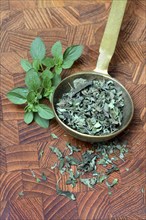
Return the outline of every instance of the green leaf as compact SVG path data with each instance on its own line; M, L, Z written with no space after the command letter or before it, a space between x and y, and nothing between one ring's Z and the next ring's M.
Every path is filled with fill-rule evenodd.
M36 123L40 126L44 128L48 128L49 124L49 120L48 120L41 118L36 112L34 119Z
M55 169L58 165L57 166L57 162L55 162L54 165L51 166L51 169Z
M60 66L55 66L55 73L59 75L62 71L62 67Z
M35 172L32 170L30 170L32 175L32 177L36 178Z
M76 158L71 156L67 156L65 157L67 162L71 165L79 165L80 163L80 161Z
M61 190L58 186L58 185L57 183L56 188L57 194L60 195L64 196L72 200L76 200L76 198L74 194L69 191L65 191Z
M61 76L57 74L54 74L54 76L52 80L53 82L53 86L57 87L56 86L61 82Z
M50 101L51 103L52 101L53 93L55 89L54 85L53 87L49 88L46 88L44 91L44 92L43 96L48 98Z
M32 65L35 70L38 71L40 67L40 61L38 60L34 60Z
M52 133L51 134L52 138L54 139L58 139L58 136L56 134Z
M80 177L81 174L77 169L76 172L74 176L76 179Z
M30 70L32 67L31 63L27 60L23 59L22 58L20 62L22 67L26 72Z
M63 55L63 60L66 61L74 61L78 59L81 55L83 51L83 46L81 45L75 45L68 47L65 51Z
M75 179L68 179L66 182L67 185L72 185L70 186L75 187L77 182L77 180Z
M24 121L26 124L30 124L33 120L33 112L25 112L24 117Z
M40 37L36 37L38 38L34 38L36 39L32 42L30 50L30 53L33 59L39 60L43 60L45 56L46 52L45 44L44 43L41 39Z
M54 65L54 59L52 58L46 57L48 58L44 58L42 61L42 64L46 66L46 68L47 66L49 70L51 68L54 67L55 63Z
M84 184L91 188L97 183L97 181L95 177L91 178L80 178L80 181Z
M56 58L58 58L62 60L63 58L62 49L62 45L60 41L58 41L52 46L51 51L52 55Z
M38 160L39 160L43 157L44 153L44 150L41 149L39 152L38 156Z
M55 57L54 60L55 66L61 67L63 62L63 59L62 59Z
M38 107L38 112L39 116L45 119L50 119L54 118L54 114L51 108L50 109L47 105L43 104L40 104Z
M49 100L52 104L53 100L53 93L50 93L48 97Z
M106 174L108 175L116 171L119 171L119 168L117 166L113 164L111 168L107 169Z
M40 88L41 84L41 83L38 73L33 69L29 70L26 74L25 81L25 83L30 91L36 91Z
M53 99L53 95L55 90L55 87L52 87L49 91L49 95L47 95L50 102L52 103Z
M107 176L105 175L103 175L99 177L99 182L102 183L106 178L107 180Z
M17 194L20 196L24 196L24 192L22 191L21 191Z
M72 144L66 143L66 145L70 151L69 155L71 155L75 152L78 152L82 150L77 148L77 147L70 145Z
M51 79L55 76L54 75L49 69L45 69L42 73L41 76L43 79L47 77L50 79Z
M112 195L112 192L110 191L107 193L110 195Z
M42 87L49 90L51 89L51 83L52 85L51 81L48 76L44 78L42 83Z
M41 174L41 176L43 181L46 181L47 179L47 178L44 172Z
M60 158L64 157L63 156L62 152L56 147L51 146L50 148L52 152L56 154L60 161Z
M118 179L116 177L111 184L107 181L106 182L106 186L107 184L108 188L110 188L117 184L118 183Z
M27 88L23 88L19 87L21 88L15 88L10 91L7 93L7 97L12 103L16 104L20 105L18 104L22 104L26 103L27 99L26 98L28 93L28 89Z
M74 61L70 60L64 60L62 66L63 69L67 69L71 67L73 65Z
M36 178L36 182L39 183L42 181L38 178Z
M77 181L77 180L72 169L70 169L66 171L69 173L69 178L66 182L66 184L71 184L73 188L74 186L75 188Z
M60 158L59 165L59 170L61 171L65 164L65 160L62 156L62 158Z
M27 98L27 102L32 103L36 102L35 101L36 93L33 91L32 91L28 93Z
M118 179L116 178L115 178L112 183L112 186L116 185L118 183Z

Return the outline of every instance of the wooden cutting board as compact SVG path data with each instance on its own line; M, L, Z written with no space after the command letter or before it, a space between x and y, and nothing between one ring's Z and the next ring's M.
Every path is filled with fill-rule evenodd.
M132 122L126 131L120 137L124 140L128 140L129 152L125 162L120 165L120 172L115 173L114 178L119 178L119 184L112 190L112 195L108 195L107 189L103 183L94 189L91 189L79 183L72 191L76 194L76 201L71 201L64 197L56 195L56 182L59 175L50 169L55 157L50 153L49 146L54 145L63 149L67 140L77 146L88 146L88 144L78 141L67 135L65 133L54 120L49 129L45 129L41 128L35 124L27 125L23 122L23 109L10 103L6 97L6 93L15 86L23 86L25 73L20 65L20 58L30 59L29 48L31 42L36 36L40 36L44 40L49 52L53 43L60 39L64 49L71 44L82 44L85 46L83 56L72 69L63 72L62 76L64 77L75 72L82 70L94 69L98 55L98 50L111 4L111 0L1 0L1 82L0 105L1 110L0 114L1 122L1 145L0 149L1 155L0 161L1 179L1 220L8 220L72 220L132 220L145 219L145 183L145 169L146 165L145 136L146 128L145 119L146 115L145 98L145 62L144 58L145 50L145 18L146 0L129 0L121 30L115 54L110 65L110 71L111 75L120 81L128 90L133 98L135 109L134 117ZM47 175L48 181L46 182L37 183L32 176L31 170L35 171L38 178L43 171ZM59 186L65 190L71 189L65 183L65 177ZM50 133L54 133L60 138L55 141L51 138ZM41 149L45 152L43 156L40 160L38 156ZM20 196L21 191L24 195Z

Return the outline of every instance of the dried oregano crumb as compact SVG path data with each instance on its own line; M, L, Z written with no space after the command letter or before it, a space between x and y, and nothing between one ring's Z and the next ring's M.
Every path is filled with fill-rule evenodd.
M60 174L60 178L56 185L57 194L65 196L70 199L75 200L75 195L68 191L63 191L59 188L58 183L61 179L61 176L65 174L69 177L66 181L66 185L70 185L74 188L78 182L80 182L85 185L91 188L98 184L102 184L104 181L109 191L119 182L117 178L113 179L113 181L108 181L109 176L114 172L120 171L116 163L117 160L123 160L123 159L128 151L127 144L126 142L121 142L116 139L111 141L98 143L93 144L91 148L83 152L78 147L74 146L67 142L66 145L68 149L62 152L61 150L56 147L50 147L51 151L56 154L58 160L50 169L57 169ZM78 158L75 157L75 153L77 154L80 150L80 157ZM104 166L104 171L99 171L101 166ZM120 156L122 151L122 157Z
M80 78L73 81L73 86L68 93L65 93L56 105L56 109L59 117L64 123L73 129L79 132L91 135L103 135L107 134L112 133L118 130L119 126L121 126L123 117L124 100L123 96L122 91L119 91L112 80L107 80L103 79L99 80L92 80L88 81L85 79Z

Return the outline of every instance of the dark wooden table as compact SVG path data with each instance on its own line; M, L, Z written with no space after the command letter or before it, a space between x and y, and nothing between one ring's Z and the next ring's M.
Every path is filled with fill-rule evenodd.
M112 191L112 196L108 195L106 186L102 184L95 189L91 189L79 183L72 191L76 193L77 201L71 201L64 197L56 195L56 183L58 176L54 171L50 169L55 157L50 153L49 146L54 145L63 149L67 140L75 145L88 145L65 135L65 133L54 120L51 124L49 129L45 129L41 128L34 123L28 126L23 121L23 111L22 107L15 106L7 100L6 93L15 86L20 86L24 85L24 78L25 74L20 65L21 58L30 59L29 50L30 43L36 36L40 36L44 40L49 52L53 43L59 40L62 42L64 50L68 45L75 44L82 44L85 46L83 55L79 62L71 69L63 72L62 76L64 77L76 71L94 69L98 55L98 50L111 4L109 0L5 0L1 0L1 7L1 75L0 113L1 123L1 145L0 149L1 155L0 161L1 179L1 220L62 220L106 220L110 219L115 220L138 220L145 219L145 186L145 169L146 165L145 142L145 133L146 129L145 118L146 114L145 99L145 73L144 69L145 63L144 57L145 51L145 31L144 33L146 15L145 10L146 0L129 0L121 30L115 54L110 65L110 74L124 84L130 93L134 101L135 111L133 120L126 132L121 135L121 138L128 141L129 152L125 162L120 165L120 171L113 175L119 179L119 183ZM34 171L38 178L43 171L49 177L47 182L36 183L30 170ZM64 180L60 186L64 191L71 188L66 186ZM59 138L59 140L54 140L50 137L50 133L55 133ZM38 156L40 149L44 150L44 156L39 160ZM22 196L18 195L21 191L25 194ZM129 167L129 172L124 169Z

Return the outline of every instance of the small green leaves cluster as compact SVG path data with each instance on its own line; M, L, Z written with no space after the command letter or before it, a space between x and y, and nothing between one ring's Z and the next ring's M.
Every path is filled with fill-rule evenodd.
M85 151L80 153L80 157L76 158L77 152L81 151L81 149L66 142L66 147L63 153L59 148L54 146L50 147L51 151L56 155L58 160L50 169L58 169L61 176L64 175L68 176L68 179L66 181L66 185L70 185L74 188L78 182L80 182L92 189L95 185L105 183L108 188L109 194L111 194L111 188L117 184L118 184L118 179L116 178L109 182L108 180L110 175L114 172L120 171L117 165L117 160L124 160L125 155L128 151L127 144L126 142L122 142L117 139L113 141L104 142L93 144L91 148ZM57 189L57 194L65 196L72 200L76 199L75 195L71 192L67 191L63 191L59 188L58 183L62 178L57 182L56 191ZM122 151L122 157L120 156ZM101 169L102 166L105 169Z
M76 45L68 47L63 53L62 43L58 41L52 46L51 51L52 56L48 57L46 54L46 48L44 42L38 36L32 43L30 47L30 53L32 58L32 62L24 59L21 60L21 65L26 73L25 80L25 87L19 87L13 89L7 93L7 98L13 103L17 105L25 105L24 111L25 109L24 119L25 123L30 124L33 120L42 127L47 128L49 125L49 120L55 117L52 110L48 105L42 103L43 99L48 99L51 103L53 93L56 87L61 81L61 77L60 75L63 69L67 69L71 67L75 61L81 56L83 49L82 45Z

